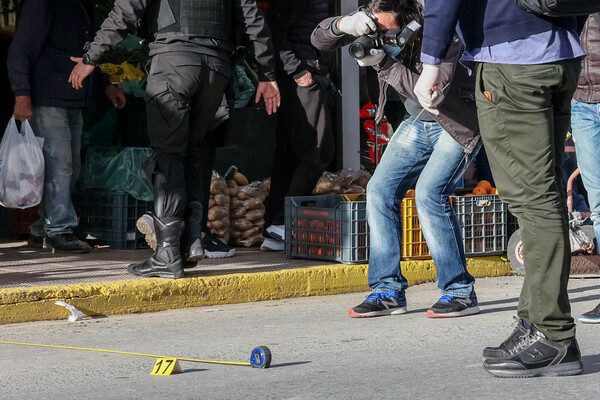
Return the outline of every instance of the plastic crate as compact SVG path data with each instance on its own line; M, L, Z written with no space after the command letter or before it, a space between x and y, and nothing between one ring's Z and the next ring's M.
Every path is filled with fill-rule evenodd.
M508 211L508 217L507 222L508 226L507 231L508 229L508 239L510 239L511 235L517 230L519 229L518 218Z
M124 191L114 191L90 189L77 192L73 195L73 201L79 217L79 230L107 242L110 247L116 249L126 249L147 248L148 246L144 239L144 235L139 232L136 227L136 220L147 211L152 210L152 202L138 200Z
M401 249L401 259L404 260L427 259L431 258L425 239L422 232L420 223L417 216L416 203L414 198L404 198L401 204L401 212L403 229Z
M366 201L346 201L342 196L335 195L331 196L319 196L285 197L285 255L289 257L333 261L350 264L367 262L369 250L369 234L366 216Z
M502 202L498 195L481 195L477 196L458 196L454 197L454 206L462 231L466 255L477 255L500 254L505 252L507 248L508 211L507 204Z

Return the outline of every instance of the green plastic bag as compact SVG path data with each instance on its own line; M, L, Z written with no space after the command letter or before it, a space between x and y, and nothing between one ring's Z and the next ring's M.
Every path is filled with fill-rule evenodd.
M148 201L153 201L153 192L151 183L146 178L143 167L152 153L151 148L129 147L124 148L104 147L92 148L87 149L86 159L82 166L79 180L80 188L86 189L123 190L139 200Z

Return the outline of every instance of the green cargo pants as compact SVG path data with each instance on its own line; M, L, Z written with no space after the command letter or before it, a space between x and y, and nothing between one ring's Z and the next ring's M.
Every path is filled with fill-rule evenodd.
M518 219L521 230L526 274L518 305L518 317L531 323L551 340L561 340L575 336L575 324L571 316L567 288L570 266L570 247L566 193L562 176L562 163L566 134L569 127L572 94L576 87L581 66L580 58L537 65L516 65L479 63L477 67L476 98L481 134L498 191L502 200L509 204L509 209Z

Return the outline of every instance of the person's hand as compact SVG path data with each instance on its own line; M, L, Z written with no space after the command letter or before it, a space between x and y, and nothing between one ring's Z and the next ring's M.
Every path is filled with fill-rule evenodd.
M354 14L347 16L343 17L337 21L336 28L340 31L345 33L356 37L364 35L373 32L377 30L377 26L374 20L369 17L363 10Z
M116 109L122 109L126 104L126 98L125 94L123 90L117 86L112 84L108 84L105 89L105 93L108 98Z
M361 59L356 60L358 65L362 67L371 66L378 64L382 61L385 56L385 53L383 49L371 49L369 53L369 55L367 55Z
M15 96L14 117L15 119L21 121L30 120L32 116L32 107L31 100L30 96Z
M255 100L255 103L259 103L261 96L264 100L265 104L268 115L275 113L280 105L280 94L277 83L274 81L263 81L258 83Z
M83 87L83 80L92 73L96 66L84 64L81 58L74 57L70 57L71 61L75 62L76 64L72 71L68 80L69 83L71 83L74 89L79 89Z
M305 74L295 80L298 85L298 86L305 87L310 85L313 83L313 79L312 75L310 71L305 71Z
M438 113L436 109L443 99L442 90L439 86L440 67L437 65L423 64L423 68L419 78L413 90L421 106L434 115Z

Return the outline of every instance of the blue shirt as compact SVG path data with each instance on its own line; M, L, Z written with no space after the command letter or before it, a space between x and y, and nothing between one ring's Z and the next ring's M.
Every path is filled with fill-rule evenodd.
M461 58L462 63L468 64L473 61L493 63L527 65L542 64L567 59L577 58L585 55L578 35L572 31L554 27L552 30L532 35L526 38L511 41L469 50L465 50ZM442 60L421 53L421 60L426 63L433 64L440 64Z

